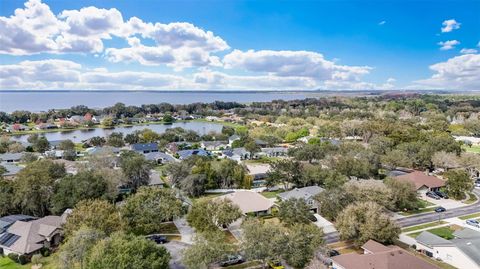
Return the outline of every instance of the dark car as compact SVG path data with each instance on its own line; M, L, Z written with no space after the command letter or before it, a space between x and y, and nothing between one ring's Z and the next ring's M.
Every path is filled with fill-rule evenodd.
M440 206L440 207L435 208L435 212L440 213L440 212L444 212L447 210L445 208Z
M313 215L315 214L309 214L308 219L313 222L317 222L317 218Z
M229 266L241 263L245 262L244 261L243 257L240 255L228 255L225 260L221 261L219 264L223 267Z
M445 199L448 199L448 195L446 193L439 191L435 191L434 193L438 196Z
M439 200L442 198L436 194L436 193L432 191L428 191L426 194L426 196L427 196L434 199Z
M168 243L168 240L166 236L160 235L150 235L146 237L148 239L153 241L158 244L163 244Z
M331 249L333 250L329 250L327 253L328 257L332 257L340 255L340 254L337 250Z

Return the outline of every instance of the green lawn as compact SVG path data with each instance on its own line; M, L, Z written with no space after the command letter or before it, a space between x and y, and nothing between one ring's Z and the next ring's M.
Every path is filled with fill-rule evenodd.
M158 233L163 234L180 234L179 230L173 222L168 222L166 223L162 223L160 224L158 229Z
M277 191L271 191L261 192L260 194L267 198L276 198L279 193L283 192L283 190L279 190Z
M417 230L423 229L440 225L448 223L444 221L436 221L434 222L428 223L415 226L413 226L402 229L402 232L411 232Z
M409 211L405 212L399 212L399 214L404 216L408 216L416 214L431 212L433 212L435 209L435 207L431 207L427 208L423 208L416 210Z
M32 265L31 263L25 265L21 265L17 263L14 262L7 257L0 257L0 268L3 269L30 269ZM42 258L41 261L42 265L41 269L57 269L57 268L54 263L54 258L53 254L52 256Z
M427 231L431 233L443 238L449 240L454 238L453 232L455 232L455 229L452 228L452 226L445 226L447 227L442 227L434 228Z
M476 195L475 195L472 193L468 193L469 197L468 200L465 201L466 204L471 204L477 201L477 199Z
M465 220L469 219L476 218L480 217L480 212L478 213L474 213L472 214L459 217L459 219Z
M480 145L475 145L470 147L465 145L461 147L464 149L465 149L466 152L479 153L480 155Z

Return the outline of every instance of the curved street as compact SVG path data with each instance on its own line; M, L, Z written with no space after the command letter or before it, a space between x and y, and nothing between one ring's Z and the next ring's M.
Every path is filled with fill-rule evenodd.
M401 218L396 220L400 227L408 227L435 221L440 219L444 219L467 215L475 213L480 212L480 189L474 189L473 191L479 198L476 202L470 205L448 210L442 213L437 213L435 212L419 214L407 217ZM324 238L327 244L336 242L340 241L339 234L338 232L325 233Z

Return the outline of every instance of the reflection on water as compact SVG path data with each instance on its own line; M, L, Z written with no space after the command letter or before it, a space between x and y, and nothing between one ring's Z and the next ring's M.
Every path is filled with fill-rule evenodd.
M113 132L120 132L126 135L134 132L138 130L150 129L158 133L162 133L169 128L173 128L180 127L187 130L192 130L202 135L211 132L221 132L222 126L221 124L204 122L177 122L179 123L165 124L154 124L146 125L126 126L111 128L96 128L77 130L65 130L57 132L44 133L45 137L50 141L57 140L62 140L69 139L76 143L81 142L95 136L100 136L104 137L109 135ZM14 136L13 139L19 141L27 141L29 135L22 135L18 136Z

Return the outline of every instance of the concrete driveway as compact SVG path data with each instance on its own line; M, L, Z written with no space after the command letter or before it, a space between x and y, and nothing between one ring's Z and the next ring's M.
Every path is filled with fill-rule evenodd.
M451 209L460 207L465 206L467 205L463 203L462 202L450 199L443 199L443 198L438 200L428 197L425 196L421 198L423 199L438 206L441 206L447 209Z
M332 223L318 214L314 214L314 215L317 219L317 221L312 223L318 226L316 227L322 228L324 233L329 233L336 232L336 230L333 224L334 223Z
M181 235L181 241L188 244L192 244L193 242L193 238L195 233L192 227L189 226L184 216L183 218L181 218L174 220L174 223L178 229Z
M182 251L188 247L189 247L189 244L177 241L171 241L162 245L170 252L171 258L169 266L169 268L176 269L183 269L186 267L182 265L181 261L182 255Z

